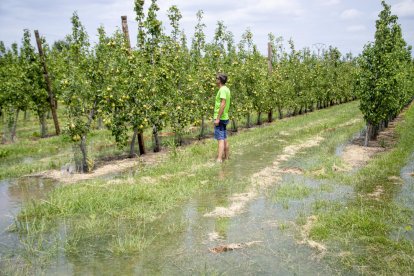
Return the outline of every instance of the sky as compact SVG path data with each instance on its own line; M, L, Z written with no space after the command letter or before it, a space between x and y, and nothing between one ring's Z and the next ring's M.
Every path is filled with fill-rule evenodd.
M382 7L381 0L228 0L157 0L160 9L158 16L168 34L171 30L166 12L170 6L177 5L183 15L180 28L184 30L190 42L196 22L196 14L199 9L204 11L204 22L207 26L205 30L208 42L212 40L217 21L221 20L234 35L236 42L240 40L241 36L246 29L250 28L254 35L254 40L261 52L266 53L268 35L271 31L276 37L282 36L286 43L290 38L294 41L297 48L308 47L315 51L319 48L331 45L337 47L344 54L350 52L357 56L363 50L363 46L368 42L374 40L375 22ZM121 24L121 15L127 15L132 44L136 44L137 25L135 19L133 0L0 0L0 39L8 47L14 42L21 42L23 34L23 29L39 30L40 34L45 37L49 44L64 37L71 32L70 18L76 10L93 43L97 41L97 28L103 24L108 34L113 33ZM393 14L398 15L404 38L409 45L414 45L414 0L386 0L392 7ZM150 5L150 0L146 0L146 6Z

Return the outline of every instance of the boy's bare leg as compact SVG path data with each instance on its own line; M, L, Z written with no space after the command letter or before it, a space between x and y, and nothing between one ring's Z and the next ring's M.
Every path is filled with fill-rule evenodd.
M221 162L223 161L223 157L225 149L225 141L223 140L218 140L218 153L217 162Z
M225 160L229 159L230 148L229 143L227 139L225 139L224 142L224 159L227 159Z

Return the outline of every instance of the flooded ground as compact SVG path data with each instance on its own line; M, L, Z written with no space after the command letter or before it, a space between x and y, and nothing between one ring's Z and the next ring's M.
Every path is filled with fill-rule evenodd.
M304 185L312 191L308 196L298 198L278 200L276 197L279 187L274 187L253 201L245 212L232 218L212 218L203 216L206 212L214 208L218 202L226 202L229 192L222 189L206 194L199 195L184 206L164 216L158 221L152 225L147 225L147 231L156 231L160 233L145 252L139 256L120 257L107 259L96 256L84 257L73 257L65 262L56 264L49 270L49 274L95 274L152 275L156 274L169 275L212 274L257 274L290 275L300 274L313 275L332 275L342 272L319 260L320 252L302 243L299 231L298 217L306 218L309 211L316 202L324 200L343 200L352 194L352 188L344 186L330 188L332 184L308 179L302 176L285 174L282 181L283 185ZM213 253L209 250L220 245L235 244L255 243L248 247L219 254ZM179 230L169 229L173 227L180 223Z
M158 233L147 249L141 254L134 256L109 256L90 253L66 254L62 251L57 260L51 262L51 266L46 269L47 274L71 275L96 274L150 275L157 274L169 275L210 274L257 274L290 275L302 274L311 275L331 275L345 272L321 260L322 252L307 245L301 235L301 229L314 205L324 201L345 200L352 194L352 188L324 181L315 180L302 175L285 173L272 185L263 190L247 204L246 209L234 217L217 218L204 216L218 206L228 206L231 195L245 191L253 174L269 166L279 156L284 144L281 140L278 144L270 143L260 145L261 155L258 157L256 148L246 149L242 152L235 152L232 162L217 167L215 178L222 180L222 184L209 191L200 193L183 206L165 215L151 225L145 225L144 235ZM240 245L241 248L221 253L213 253L212 249L230 244ZM296 187L302 187L305 192L295 192ZM89 246L93 247L94 242L91 238ZM39 194L44 194L47 190L39 190ZM38 183L36 187L42 187L46 185ZM20 203L16 203L16 211ZM8 189L14 186L9 184ZM11 216L9 223L13 221Z
M321 160L315 158L317 152L330 147L333 158L341 157L346 144L359 127L353 124L355 129L350 129L350 135L331 139L329 133L311 134L296 142L294 134L274 133L275 138L246 147L235 147L230 161L222 165L213 165L212 173L199 181L208 184L208 189L199 191L192 198L155 221L144 225L134 221L125 221L120 218L111 222L113 230L101 233L95 233L92 226L101 218L89 217L91 229L84 229L83 236L74 235L78 223L75 219L57 221L52 235L60 234L59 252L53 255L41 271L49 275L190 275L194 274L289 275L355 275L358 271L346 270L324 257L327 245L314 243L306 238L306 225L312 222L312 209L334 202L344 202L354 196L352 187L325 180L317 179L306 173L309 167ZM10 256L19 245L20 239L17 233L7 231L23 202L43 197L56 186L55 182L40 178L0 182L0 219L1 239L0 256ZM138 254L107 253L100 250L108 240L117 242L117 235L129 233L149 244ZM235 195L240 195L258 188L238 212L227 217L206 216L218 207L229 207ZM410 174L414 168L414 160L404 168L401 175L405 182L401 194L402 199L413 208L413 179ZM116 183L137 172L129 170L123 174L103 177L106 181ZM270 183L261 187L251 186L256 178ZM182 175L184 179L191 175ZM204 177L203 170L199 173Z
M338 189L333 193L312 194L305 198L289 200L279 202L273 198L278 189L268 190L268 196L262 196L254 200L243 214L232 218L207 218L203 216L204 211L212 208L208 197L199 198L189 203L182 212L188 221L188 225L179 238L171 241L166 240L157 245L137 262L136 271L146 274L181 274L215 273L220 274L263 274L284 275L305 274L309 275L326 274L334 274L338 272L322 262L317 261L320 253L310 248L304 244L300 244L301 238L298 233L297 216L306 217L312 204L319 200L332 200L339 197L346 197L348 189ZM285 175L282 182L292 184L299 183L316 189L321 183L290 175ZM219 254L211 253L209 249L228 244L247 244L254 243L252 246Z
M410 161L401 171L400 176L403 182L401 190L397 196L396 201L410 210L414 210L414 155L412 155ZM413 216L410 224L406 225L402 225L398 232L392 235L397 239L402 237L412 241L414 241L414 216Z
M57 185L54 181L38 178L21 178L17 180L4 180L0 181L0 261L8 258L17 252L22 247L22 241L20 237L10 230L14 225L16 216L20 210L24 202L28 202L32 200L41 199L45 197L49 191L51 191Z

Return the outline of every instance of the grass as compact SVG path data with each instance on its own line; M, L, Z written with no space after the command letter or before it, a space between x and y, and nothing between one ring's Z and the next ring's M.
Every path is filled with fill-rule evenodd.
M276 189L272 198L273 198L274 201L278 202L289 199L302 199L307 197L312 194L313 191L314 193L314 189L306 186L304 184L292 183L284 183L280 185Z
M277 186L273 192L272 199L275 203L280 203L285 210L289 209L289 202L293 200L299 201L308 197L317 191L315 188L308 187L303 183L288 182L284 182Z
M339 256L339 260L347 269L357 271L362 274L373 275L414 275L414 241L401 238L397 239L391 234L403 228L410 230L410 228L404 228L412 222L414 210L410 210L394 200L402 187L388 178L392 176L399 176L401 168L404 167L414 150L414 108L412 107L405 113L405 121L398 125L397 130L399 141L393 149L385 153L381 153L368 164L354 175L344 177L344 182L353 185L356 192L355 198L344 204L327 204L319 203L314 206L314 212L318 216L318 220L311 231L311 238L325 243L332 246L332 255ZM376 190L380 185L384 192L378 200L367 195ZM338 261L338 257L333 257L334 261Z

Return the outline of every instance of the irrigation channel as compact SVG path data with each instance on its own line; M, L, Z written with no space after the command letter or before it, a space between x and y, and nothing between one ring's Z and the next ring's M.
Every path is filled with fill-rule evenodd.
M210 160L187 171L177 172L183 180L204 174L203 168L208 168L209 173L199 181L210 188L198 191L188 200L149 224L143 225L142 237L148 244L140 252L133 254L100 254L100 247L108 237L106 233L89 239L83 243L79 242L75 248L76 253L68 253L64 243L72 230L61 220L50 235L59 235L60 241L57 251L40 271L46 274L55 275L154 275L223 274L238 275L264 274L281 275L314 275L357 274L356 271L345 270L324 258L325 250L324 245L308 240L306 234L306 224L315 205L321 202L343 202L354 196L353 187L339 183L335 178L319 178L320 169L327 160L334 160L340 167L344 146L363 129L363 121L353 102L351 111L338 109L332 117L328 114L316 117L305 124L296 124L289 121L307 119L289 119L284 122L289 129L266 127L247 131L234 137L232 159L222 165L215 164ZM1 234L0 256L9 258L22 247L21 242L22 236L6 230L12 225L21 205L30 200L46 198L48 193L59 184L50 180L39 178L21 178L16 180L4 180L0 182L0 220ZM414 180L406 174L414 169L414 160L400 171L404 182L400 195L401 199L412 205ZM140 173L132 170L107 180L112 183L130 178ZM122 231L128 231L129 227L120 220L112 222ZM252 133L259 131L264 139L256 139ZM350 174L356 173L354 169L337 173Z

